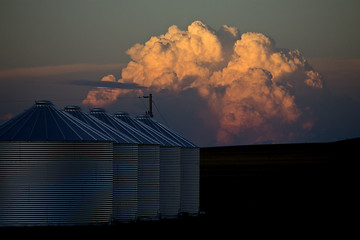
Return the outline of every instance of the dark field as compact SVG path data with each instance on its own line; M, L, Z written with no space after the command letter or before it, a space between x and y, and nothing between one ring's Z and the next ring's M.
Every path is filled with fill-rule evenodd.
M205 212L204 223L239 224L239 226L292 226L324 226L329 228L343 219L339 216L347 211L352 212L351 206L352 198L346 188L353 185L352 180L351 169L358 156L357 151L360 146L359 138L350 140L328 143L294 144L264 145L238 146L201 148L201 174L200 195L201 209Z
M184 216L181 220L171 221L143 222L105 226L65 227L11 228L11 230L34 230L42 232L77 232L90 234L95 232L108 233L130 231L141 235L141 231L133 231L144 226L155 231L164 226L196 226L195 234L209 234L214 230L218 232L223 230L223 225L232 232L242 232L251 229L257 232L267 229L276 229L282 231L292 228L302 231L309 228L324 229L329 233L341 223L349 220L354 214L356 188L354 172L358 156L358 150L360 146L360 138L329 143L289 144L237 146L202 148L200 152L200 206L202 213L199 217L193 218ZM297 235L297 231L292 233Z

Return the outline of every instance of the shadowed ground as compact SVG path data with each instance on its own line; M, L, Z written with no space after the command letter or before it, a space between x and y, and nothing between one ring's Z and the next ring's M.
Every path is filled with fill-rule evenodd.
M351 193L346 188L352 185L350 170L353 163L357 157L356 150L359 146L359 139L350 140L328 143L291 144L267 145L237 146L201 148L201 183L200 187L201 197L201 208L205 213L207 223L228 223L272 225L281 224L318 224L325 225L339 221L336 214L343 212L352 201Z

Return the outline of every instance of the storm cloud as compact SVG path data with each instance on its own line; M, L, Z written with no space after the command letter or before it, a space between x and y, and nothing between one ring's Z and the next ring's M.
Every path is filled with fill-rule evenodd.
M284 142L304 139L304 135L311 134L319 120L317 112L319 109L316 100L320 101L318 96L323 96L326 89L322 75L314 69L298 50L291 50L277 47L273 39L261 33L246 32L241 34L239 30L225 25L216 31L201 21L196 21L188 26L187 30L182 30L175 26L171 26L165 34L151 37L145 44L136 44L126 52L132 60L122 69L121 79L117 79L112 75L105 76L101 82L128 84L147 87L143 89L119 89L107 87L99 87L92 89L84 100L83 104L95 106L108 106L117 101L119 96L133 93L140 95L147 91L151 91L155 93L167 92L178 96L189 91L196 95L202 102L206 102L207 110L199 108L197 114L210 115L215 119L209 120L204 116L197 116L203 120L205 125L211 126L215 136L217 145L240 143Z

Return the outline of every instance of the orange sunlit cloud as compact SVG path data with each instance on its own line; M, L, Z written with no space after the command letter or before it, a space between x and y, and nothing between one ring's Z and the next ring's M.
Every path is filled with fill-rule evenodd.
M234 27L224 26L216 32L200 21L195 21L185 30L181 30L176 26L171 26L165 34L152 37L144 44L136 44L126 52L132 59L122 71L122 78L117 80L112 76L106 76L102 81L117 81L123 83L133 83L150 88L154 91L165 89L178 93L190 88L197 89L199 96L207 100L210 109L215 112L219 123L217 138L218 143L227 143L233 138L242 134L249 129L256 131L259 135L254 141L259 141L280 138L286 135L280 127L297 122L302 114L295 101L294 90L295 86L302 86L305 90L309 88L322 88L322 82L320 74L311 68L307 61L298 50L278 49L272 39L260 33L242 33ZM95 106L104 106L115 102L118 96L133 90L127 90L104 88L95 88L89 92L83 103ZM311 129L310 120L303 125L303 129Z

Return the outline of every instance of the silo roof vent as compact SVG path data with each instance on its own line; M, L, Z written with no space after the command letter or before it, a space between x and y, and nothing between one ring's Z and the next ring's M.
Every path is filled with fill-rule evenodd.
M74 110L75 111L79 111L82 109L78 106L73 105L69 105L64 108L64 109L69 111Z
M37 105L53 105L51 101L45 100L36 100L35 103Z
M92 110L91 108L91 113L105 113L106 112L104 108L93 108Z

